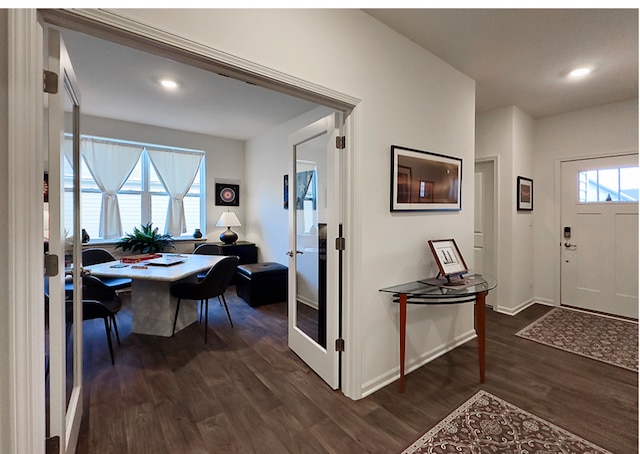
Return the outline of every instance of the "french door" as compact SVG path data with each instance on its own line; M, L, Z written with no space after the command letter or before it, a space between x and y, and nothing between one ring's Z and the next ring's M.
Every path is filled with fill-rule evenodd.
M52 439L58 438L59 454L74 453L82 416L82 304L81 273L80 200L79 184L80 162L79 137L79 113L80 99L76 79L67 53L58 31L44 25L45 47L48 53L44 66L49 72L58 75L45 99L45 114L48 124L48 154L45 166L48 177L48 199L45 203L45 210L48 214L49 252L53 261L57 261L57 272L49 269L45 287L48 291L48 345L49 365L46 383L48 399L48 437ZM70 134L73 138L71 148L65 148L64 134Z
M339 254L333 243L338 238L341 219L341 166L340 151L336 147L336 138L339 134L342 118L341 114L336 113L308 125L290 136L291 164L288 178L289 240L288 336L289 347L335 390L339 387L339 354L336 350L340 322L339 309Z

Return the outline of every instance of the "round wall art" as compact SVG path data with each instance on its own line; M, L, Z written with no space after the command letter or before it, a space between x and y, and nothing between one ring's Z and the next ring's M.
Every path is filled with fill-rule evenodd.
M216 200L215 204L225 206L239 206L239 185L233 184L216 183Z

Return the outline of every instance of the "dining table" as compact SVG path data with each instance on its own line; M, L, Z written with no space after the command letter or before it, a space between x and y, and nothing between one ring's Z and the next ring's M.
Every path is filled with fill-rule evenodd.
M193 254L156 254L156 257L134 263L126 263L126 256L122 259L83 267L83 271L99 277L126 277L132 280L130 309L132 316L132 333L168 337L172 337L173 323L177 305L177 299L171 295L170 289L172 285L178 282L196 282L198 273L205 272L225 257L224 256ZM176 333L198 320L197 301L181 301L181 306L176 325Z

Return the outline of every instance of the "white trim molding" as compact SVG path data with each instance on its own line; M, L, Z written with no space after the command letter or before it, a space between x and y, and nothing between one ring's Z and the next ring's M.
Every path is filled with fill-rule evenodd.
M42 177L43 173L43 161L40 153L42 142L42 30L37 20L36 9L11 9L8 13L8 164L9 186L7 219L9 234L7 240L8 255L12 261L8 279L9 309L10 389L10 452L16 454L43 453L45 448L46 425L45 420L44 332L43 245Z
M63 9L42 11L46 21L56 25L64 26L93 34L106 33L114 37L119 37L130 45L138 44L159 51L171 52L175 55L177 51L183 51L182 56L189 60L182 62L192 65L215 70L221 74L252 83L280 92L326 105L337 110L348 112L361 101L357 98L350 96L253 62L131 19L118 14L113 11L101 9ZM196 63L194 56L202 56L206 59L199 58Z

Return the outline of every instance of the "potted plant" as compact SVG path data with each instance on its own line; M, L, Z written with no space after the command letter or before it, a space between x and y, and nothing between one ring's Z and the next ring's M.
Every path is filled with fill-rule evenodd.
M115 248L122 248L123 252L129 250L133 252L139 251L141 253L157 253L162 252L169 247L173 248L173 237L169 234L158 234L158 228L153 228L151 222L145 225L141 225L141 229L134 227L133 233L127 234L116 243Z

